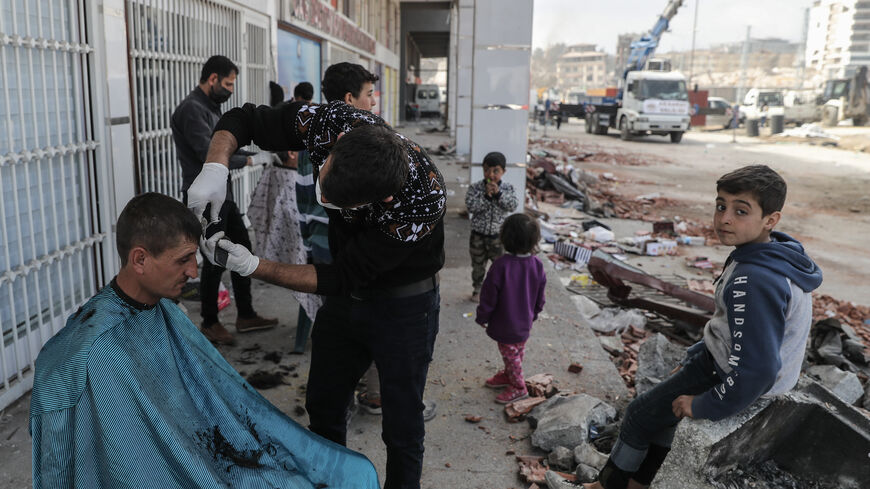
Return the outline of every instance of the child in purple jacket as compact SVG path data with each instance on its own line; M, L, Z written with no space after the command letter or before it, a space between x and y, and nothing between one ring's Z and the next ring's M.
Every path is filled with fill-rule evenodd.
M527 397L528 393L523 376L522 365L525 347L533 322L543 308L546 277L542 263L533 253L540 238L540 229L536 220L524 214L513 214L506 219L501 229L500 239L507 253L494 261L485 278L480 295L480 302L477 309L476 322L486 329L487 335L498 342L498 348L503 358L505 367L492 377L486 380L485 385L492 388L507 388L495 398L497 403L505 404Z

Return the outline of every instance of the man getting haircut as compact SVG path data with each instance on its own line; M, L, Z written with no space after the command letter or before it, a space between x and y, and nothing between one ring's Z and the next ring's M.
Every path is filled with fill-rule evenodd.
M234 370L173 301L189 278L197 277L196 252L202 228L197 218L178 200L156 193L146 193L133 198L121 213L117 225L117 244L123 266L117 276L69 318L64 328L44 346L36 361L30 413L33 488L213 488L217 487L306 489L318 487L379 488L375 469L365 457L318 436L298 425L265 399Z

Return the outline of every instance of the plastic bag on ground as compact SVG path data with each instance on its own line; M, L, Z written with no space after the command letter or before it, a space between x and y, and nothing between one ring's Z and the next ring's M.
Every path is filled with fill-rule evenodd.
M631 325L639 329L643 329L646 322L646 318L640 310L632 309L627 310L614 307L601 310L595 317L589 320L590 326L597 331L607 333L613 332L620 333L626 329Z

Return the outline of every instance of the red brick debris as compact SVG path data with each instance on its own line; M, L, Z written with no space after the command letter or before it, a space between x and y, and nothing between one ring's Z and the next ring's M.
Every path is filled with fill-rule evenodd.
M546 401L546 397L541 396L539 397L530 397L507 404L504 409L508 422L513 423L525 420L526 415L536 406Z
M870 325L864 321L870 320L870 307L866 306L857 305L852 302L843 300L839 300L824 294L813 294L813 320L818 321L832 317L852 327L861 338L866 347L870 348Z
M545 477L547 469L543 464L544 457L524 455L517 455L516 459L518 463L520 475L529 483L541 483L546 484L546 479Z
M648 337L650 333L644 329L635 327L631 325L621 334L621 339L624 345L624 350L620 353L609 352L619 372L620 376L626 385L632 398L636 395L635 379L638 366L638 355L640 346Z
M582 145L565 140L550 140L534 139L529 141L530 148L537 150L545 150L552 156L567 162L584 161L630 166L647 166L653 163L672 163L669 159L652 155L636 153L611 152L597 145L586 144Z
M553 382L553 374L536 374L525 379L525 383L530 397L543 397L548 398L556 394L558 391Z

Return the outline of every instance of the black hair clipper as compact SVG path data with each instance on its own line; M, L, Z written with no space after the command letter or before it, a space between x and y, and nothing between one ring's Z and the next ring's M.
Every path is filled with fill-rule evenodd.
M202 222L207 223L204 227L204 236L206 240L210 239L212 237L218 232L225 230L222 221L208 222L206 216L210 216L211 203L208 203L203 213ZM228 252L222 248L216 246L213 259L213 264L226 268L228 257ZM212 261L212 257L205 257L211 261Z

